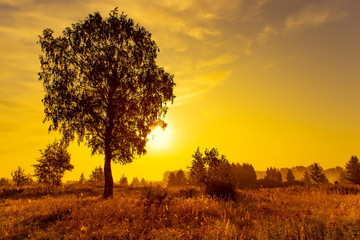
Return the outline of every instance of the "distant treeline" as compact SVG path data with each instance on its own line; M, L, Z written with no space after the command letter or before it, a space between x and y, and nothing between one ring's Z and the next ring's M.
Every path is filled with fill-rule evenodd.
M305 185L306 173L311 172L311 166L306 167L302 166L298 166L290 168L282 168L278 169L270 167L267 171L255 171L252 165L248 163L238 164L240 163L233 163L230 165L233 173L235 184L237 188L244 188L248 187L252 188L261 186L265 178L265 184L267 179L273 179L278 182L287 183L286 177L290 170L294 177L294 181L299 185ZM143 178L132 177L129 181L126 176L122 176L119 181L114 182L124 186L144 186L152 184L160 184L164 186L177 186L196 185L195 181L190 179L189 171L180 169L173 171L166 171L163 175L163 181L154 183L147 181ZM32 185L38 183L43 183L39 180L36 182L30 174L25 174L24 169L18 166L18 169L12 172L12 179L4 178L0 178L0 186L9 186L13 185L15 186ZM69 181L72 182L78 182L82 184L90 184L98 186L102 186L104 183L104 172L102 166L97 166L91 173L87 179L82 172L78 181ZM345 169L337 166L338 167L323 170L323 172L330 183L338 182L339 183L349 183L346 177ZM275 184L277 187L279 184Z
M194 154L192 163L188 171L179 170L177 171L168 171L164 173L163 183L170 187L173 186L198 186L202 187L210 194L221 196L230 196L234 195L235 189L252 188L262 188L285 187L296 185L302 186L307 185L336 183L349 184L360 184L360 164L357 156L352 156L344 168L338 167L323 170L319 163L314 163L308 167L300 166L289 168L278 169L270 166L265 172L256 172L251 164L247 163L240 164L230 163L224 155L220 155L216 147L210 150L206 149L204 153L200 152L199 147Z
M301 166L278 169L270 166L266 171L255 171L251 163L229 163L225 155L220 155L216 148L206 149L202 153L199 147L192 156L192 161L187 171L182 169L175 171L168 171L164 173L161 185L170 187L177 186L193 186L202 188L206 193L222 197L234 196L235 189L254 188L262 188L285 187L296 185L304 186L305 185L336 183L349 184L360 184L360 164L358 158L354 156L346 163L345 168L337 167L324 170L317 162L307 167ZM38 160L38 164L33 165L35 170L35 175L26 174L24 170L20 167L11 173L13 179L0 178L0 186L16 186L20 187L25 185L42 184L49 186L57 186L62 184L61 180L65 171L73 169L73 165L70 164L70 156L64 147L58 141L48 145L44 151L41 151L41 156ZM88 184L98 186L104 186L105 181L103 167L95 167L87 180L82 172L77 182L81 184ZM116 183L122 186L130 186L134 187L141 186L154 185L160 183L149 182L142 178L140 180L135 176L130 182L124 174ZM36 181L32 178L36 176Z
M263 179L275 178L274 179L280 182L287 182L287 178L289 171L293 174L294 178L293 180L297 182L300 185L305 184L304 180L306 180L306 171L307 173L311 172L312 165L307 167L303 166L298 166L290 168L282 168L278 169L270 167L267 171L253 171L254 169L252 165L248 163L238 164L240 163L232 163L231 166L235 178L239 188L248 187L252 185L252 187L256 187L260 179L260 183ZM168 186L189 185L190 183L188 179L189 177L189 171L184 170L180 169L181 170L170 171L166 171L163 176L162 184ZM336 167L323 170L325 176L329 183L350 183L346 178L345 169L338 166ZM278 172L281 174L275 173L273 172ZM180 178L175 176L181 176Z
M31 185L41 184L51 186L58 186L62 183L53 184L53 182L51 181L46 182L41 178L36 175L26 174L24 169L19 166L16 170L11 173L12 177L11 179L4 177L0 178L0 186L15 186L19 187ZM105 182L104 173L102 166L96 166L92 171L88 178L85 177L84 173L80 174L79 180L67 181L71 184L77 183L85 185L103 186ZM123 186L128 186L133 187L153 185L160 185L163 183L159 182L147 181L143 178L140 179L136 177L133 177L130 182L127 177L123 175L117 182L115 179L114 183ZM35 181L33 177L37 178Z
M329 181L331 183L343 181L345 169L341 167L337 166L333 168L323 169L325 175ZM304 175L305 172L310 170L310 166L307 167L303 166L295 166L297 167L287 168L280 168L279 170L282 176L282 179L285 179L287 173L289 169L291 170L296 180L300 180L303 179ZM266 173L266 171L256 171L257 178L260 179L265 177Z

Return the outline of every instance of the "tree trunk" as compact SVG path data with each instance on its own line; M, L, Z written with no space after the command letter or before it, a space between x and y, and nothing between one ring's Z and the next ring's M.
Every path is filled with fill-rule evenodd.
M111 152L110 147L108 143L110 141L105 141L105 161L104 168L105 184L103 196L103 198L107 199L113 197L113 180L111 168Z

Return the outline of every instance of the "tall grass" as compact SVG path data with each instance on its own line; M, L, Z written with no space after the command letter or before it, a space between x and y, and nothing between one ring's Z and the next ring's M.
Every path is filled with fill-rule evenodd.
M237 197L235 201L227 201L211 198L203 195L196 190L149 188L115 188L115 198L106 200L86 193L83 188L71 186L72 192L65 187L61 194L47 194L36 198L26 194L21 197L21 193L16 197L2 197L0 205L0 235L4 239L360 239L360 197L358 193L359 187L342 187L348 190L341 190L342 186L329 186L319 187L301 187L274 189L246 190L237 192ZM99 191L95 187L94 192Z

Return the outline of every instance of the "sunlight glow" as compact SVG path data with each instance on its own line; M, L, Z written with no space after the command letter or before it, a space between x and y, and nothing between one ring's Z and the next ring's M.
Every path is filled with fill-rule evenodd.
M170 147L171 135L171 128L169 128L169 124L165 129L163 129L159 126L155 127L149 135L148 137L149 141L148 143L151 148L160 150L167 149Z

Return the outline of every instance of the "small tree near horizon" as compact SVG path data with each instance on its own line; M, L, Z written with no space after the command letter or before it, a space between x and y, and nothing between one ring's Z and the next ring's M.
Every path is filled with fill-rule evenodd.
M312 182L316 184L319 184L328 183L328 180L325 175L323 171L323 168L317 163L313 163L315 164L310 165L310 171L309 175Z
M358 156L352 156L350 160L347 163L345 167L345 179L355 184L360 184L360 163L358 158L356 157Z
M291 169L288 169L286 176L286 182L290 184L294 182L295 181L295 177Z
M11 180L7 178L3 177L1 178L0 179L0 186L11 186Z
M220 155L216 148L212 148L211 150L206 149L203 155L198 148L194 154L192 164L190 167L190 176L197 181L197 184L205 187L205 192L210 195L214 195L218 197L224 197L233 198L235 195L235 188L234 177L232 171L231 166L225 155Z
M181 186L186 185L186 180L187 180L184 172L181 168L178 172L177 170L176 177L176 184L177 186Z
M104 182L104 172L102 167L100 166L99 166L95 167L95 168L90 175L89 180L91 182L98 186L99 185L103 184Z
M86 181L86 177L85 179L84 173L81 173L79 180L79 181L80 184L84 184Z
M255 171L252 165L250 164L245 163L241 164L237 163L237 164L232 163L231 166L234 177L234 182L235 180L236 187L241 188L250 187L254 187L256 184L257 176Z
M142 178L140 181L140 185L142 186L146 186L148 184L146 180L144 179L146 178Z
M17 186L21 186L28 182L28 179L31 177L28 175L26 175L24 169L20 166L18 166L17 170L16 170L12 172L11 173L13 183Z
M308 172L308 171L307 169L304 173L302 180L303 183L304 181L304 184L309 185L312 183L310 176Z
M111 162L125 164L132 162L135 157L146 153L147 137L155 126L167 127L163 119L168 111L167 102L173 102L175 97L173 93L174 83L173 76L157 65L156 59L159 49L149 32L122 13L115 8L105 20L98 12L91 14L84 20L71 25L64 30L61 36L55 37L52 29L45 29L39 39L42 53L40 57L41 69L39 80L43 82L45 95L42 101L45 108L45 121L50 121L49 131L58 130L66 143L73 141L77 135L78 142L86 141L87 146L91 148L93 154L104 154L104 175L105 181L103 197L108 198L113 196L113 178L111 168Z
M173 172L171 172L168 178L167 186L176 186L177 184L176 178L176 174Z
M183 170L179 169L181 170L170 172L170 173L168 177L167 186L183 186L187 184L187 179L185 174Z
M140 182L137 177L133 177L132 181L130 185L130 186L135 187L139 186L140 184Z
M52 143L48 144L44 150L40 150L40 154L41 156L37 159L38 163L33 165L35 171L34 175L38 178L39 183L44 183L55 186L61 185L63 175L64 175L65 171L71 171L74 167L70 162L70 155L67 151L67 147L61 142L56 140Z
M271 167L269 168L267 168L265 177L263 178L267 180L271 180L281 183L282 181L282 176L279 170L275 168Z
M128 181L127 177L123 174L121 178L119 184L120 182L120 185L124 186L128 186Z
M206 175L206 171L205 162L203 158L203 154L200 152L200 148L198 147L196 151L192 156L193 159L190 167L189 178L191 184L204 184Z

